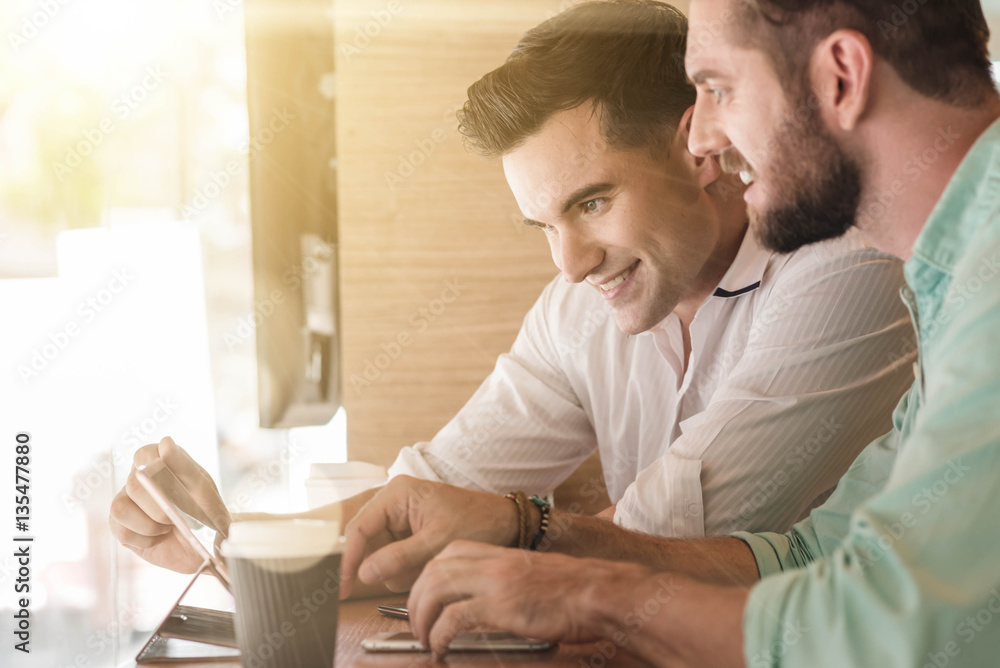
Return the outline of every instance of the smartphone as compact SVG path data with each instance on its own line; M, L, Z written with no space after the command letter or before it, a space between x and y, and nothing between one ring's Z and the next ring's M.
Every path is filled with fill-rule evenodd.
M407 608L399 606L383 605L379 605L378 610L380 613L388 617L403 619L408 619L409 617Z
M548 650L554 646L551 642L530 639L510 633L482 632L466 632L458 635L449 645L449 652L481 652L490 651L535 652ZM361 645L367 652L424 652L429 650L422 647L419 640L410 632L383 632L365 639Z

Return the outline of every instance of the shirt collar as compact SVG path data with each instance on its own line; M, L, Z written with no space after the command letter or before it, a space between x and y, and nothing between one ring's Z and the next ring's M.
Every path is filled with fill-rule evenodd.
M951 275L957 262L967 250L973 236L989 218L988 214L997 206L1000 199L1000 120L993 123L977 140L964 158L936 204L914 244L912 257L905 263L904 268L908 283L919 292L929 278L924 269Z
M765 249L759 243L753 230L748 228L735 258L713 294L714 297L731 298L751 292L759 288L765 271L773 252Z

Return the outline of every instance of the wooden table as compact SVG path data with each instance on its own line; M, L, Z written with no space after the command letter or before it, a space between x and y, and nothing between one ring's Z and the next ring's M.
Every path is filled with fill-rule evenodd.
M344 602L340 606L335 668L410 668L434 665L430 653L367 653L361 647L362 640L376 633L386 631L409 631L408 621L389 618L377 612L377 604L405 605L405 596ZM523 653L510 652L500 653L452 653L443 658L442 664L459 668L466 666L542 666L558 668L630 668L648 665L627 653L626 649L609 642L575 645L564 644L545 652ZM168 664L184 668L242 668L239 662L214 662L210 663ZM120 668L146 668L131 661Z

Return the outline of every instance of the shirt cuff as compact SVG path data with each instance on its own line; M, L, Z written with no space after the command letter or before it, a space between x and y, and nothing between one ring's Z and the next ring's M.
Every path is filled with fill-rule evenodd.
M701 484L701 460L684 458L668 452L640 473L616 504L614 522L623 528L656 535L675 537L703 537L705 533L703 496Z
M770 533L762 533L758 534L746 532L735 532L731 536L745 542L753 552L761 578L784 571L784 563L795 567L797 566L791 552L791 543L784 534Z
M399 475L408 475L415 478L437 482L444 482L438 473L427 461L416 447L404 447L400 451L395 461L388 470L389 479Z

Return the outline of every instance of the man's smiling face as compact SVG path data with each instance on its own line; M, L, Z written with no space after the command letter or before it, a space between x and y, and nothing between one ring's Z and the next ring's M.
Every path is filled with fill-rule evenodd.
M743 29L736 16L738 0L692 0L686 63L687 73L698 88L689 148L697 156L718 155L724 171L741 174L744 182L751 184L744 195L753 229L766 247L788 253L806 244L839 236L853 225L861 194L861 173L858 164L845 154L820 118L818 101L812 93L807 79L782 83L769 56L762 50L736 43L735 36Z
M619 329L630 335L645 331L659 323L692 291L721 237L719 222L706 212L705 194L684 161L684 144L673 144L669 156L655 158L647 152L611 147L604 137L599 113L588 103L574 109L557 113L536 133L503 156L504 173L528 225L542 230L549 242L553 260L568 282L586 281L609 302Z

